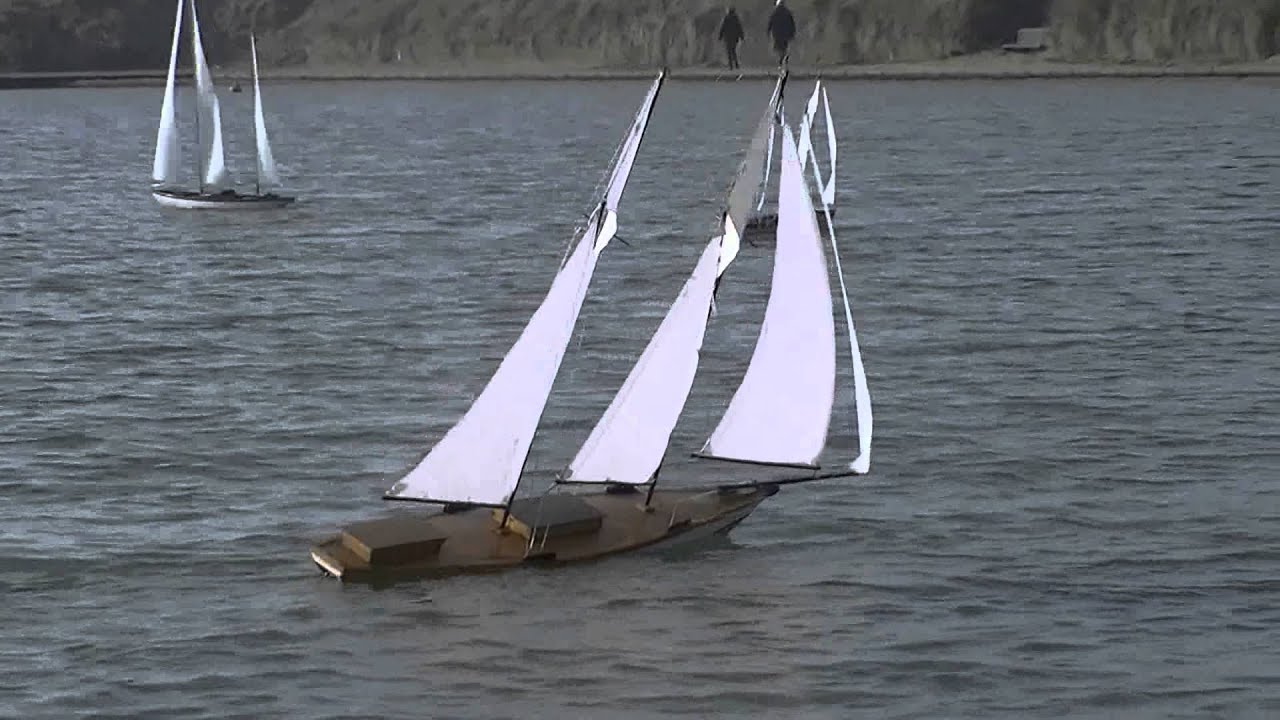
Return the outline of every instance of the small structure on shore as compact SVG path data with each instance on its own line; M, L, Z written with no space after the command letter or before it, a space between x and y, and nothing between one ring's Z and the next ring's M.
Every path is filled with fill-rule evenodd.
M1030 53L1045 51L1048 47L1048 28L1044 27L1018 29L1016 35L1015 42L1002 45L1002 49L1007 52Z

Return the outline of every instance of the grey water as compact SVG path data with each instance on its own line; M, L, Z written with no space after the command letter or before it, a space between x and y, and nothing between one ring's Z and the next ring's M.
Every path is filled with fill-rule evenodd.
M299 204L283 213L225 214L161 210L146 192L161 94L156 88L0 92L0 717L31 718L813 717L818 718L1267 718L1280 716L1280 89L1275 80L831 83L840 144L837 232L876 414L871 475L789 488L765 503L725 541L688 552L373 589L343 586L315 571L307 547L344 523L389 512L378 497L463 413L539 301L647 85L643 82L270 84L265 93L276 155ZM623 202L621 239L606 250L533 454L531 493L578 448L652 332L704 245L769 83L672 81L663 93ZM772 249L748 245L724 281L692 398L669 455L690 482L732 477L728 469L682 462L709 433L747 364L767 295ZM229 158L244 187L252 184L250 93L223 96ZM831 430L830 464L851 460L855 445L848 377L844 377ZM796 80L788 93L793 116L809 87Z

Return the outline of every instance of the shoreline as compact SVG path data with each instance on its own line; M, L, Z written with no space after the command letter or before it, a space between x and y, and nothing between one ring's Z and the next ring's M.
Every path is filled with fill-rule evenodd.
M832 80L885 81L1121 79L1196 78L1280 78L1280 61L1212 64L1204 63L1143 64L1139 63L1074 63L1034 58L997 56L957 58L933 62L797 67L790 68L793 79L821 78ZM442 69L383 65L375 66L279 68L262 72L262 79L277 82L404 81L591 81L642 80L651 78L658 68L625 69L542 66L465 66ZM163 70L135 70L131 71L77 71L34 73L0 73L0 89L25 89L87 87L131 87L163 85L166 75ZM677 81L716 81L773 78L776 67L751 67L732 72L725 67L699 67L670 68L669 79ZM217 68L222 83L249 80L248 68ZM179 78L190 80L191 71L179 73Z

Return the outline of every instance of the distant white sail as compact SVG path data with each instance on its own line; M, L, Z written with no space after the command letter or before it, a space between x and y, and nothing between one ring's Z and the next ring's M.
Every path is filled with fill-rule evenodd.
M718 274L722 274L736 257L740 248L740 239L748 221L756 208L757 193L762 193L767 180L767 164L770 153L771 139L787 77L785 71L779 75L768 104L758 122L747 151L729 193Z
M229 174L224 154L220 106L214 84L203 48L197 13L194 0L190 0L192 23L193 51L194 58L201 133L208 137L208 146L200 151L205 153L204 183L207 188L218 189L226 186Z
M720 422L701 451L703 455L751 462L814 465L825 445L834 398L835 348L833 311L827 268L814 211L799 163L796 144L789 127L783 125L776 254L770 296L756 347L744 378Z
M851 310L836 236L829 205L823 207L823 215L827 226L836 274L839 280L850 350L855 390L855 405L859 446L859 454L849 466L854 472L862 474L869 472L873 426L873 419L871 401L866 376ZM822 184L816 160L812 166L815 183Z
M489 382L465 414L416 467L387 493L392 498L502 505L509 501L516 489L538 425L569 342L600 252L617 230L616 214L607 204L619 201L654 102L665 75L661 73L642 106L622 147L618 165L626 164L626 173L613 172L602 203L596 209L575 249L556 275L549 292Z
M254 81L255 133L257 152L257 162L259 181L260 186L278 186L280 182L267 134L259 78L258 62L256 51L256 40L251 33L251 50Z
M828 208L833 207L835 202L835 189L837 145L834 126L828 96L825 88L823 88L823 103L825 115L825 121L828 144L829 158L828 177L825 185L820 185L822 202Z
M178 0L174 26L170 58L154 157L152 180L156 185L171 185L177 183L180 170L179 147L179 135L176 119L176 75L184 0Z
M799 129L798 152L802 171L807 168L807 163L811 154L812 146L811 132L818 108L822 86L820 80L815 82L814 90L806 104Z
M694 381L715 285L720 242L714 238L707 245L697 265L621 388L571 463L563 479L574 482L609 482L631 484L647 484L659 468Z

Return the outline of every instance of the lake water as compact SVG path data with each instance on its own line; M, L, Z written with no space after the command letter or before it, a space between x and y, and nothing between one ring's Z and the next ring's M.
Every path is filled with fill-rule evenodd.
M838 231L878 421L870 476L789 488L764 504L726 541L690 552L368 590L319 576L307 547L343 523L388 512L378 498L467 407L537 304L646 86L644 82L282 84L265 88L276 154L300 204L282 213L223 215L160 210L146 192L161 92L156 88L3 92L0 104L0 716L157 718L970 717L1270 718L1280 716L1280 81L835 83L830 87L841 143ZM696 260L770 83L669 82L623 201L621 238L605 252L530 464L540 473L561 468L587 434ZM699 447L741 376L763 313L772 251L748 247L725 280L688 413L673 439L673 458ZM251 93L223 96L231 165L251 184ZM843 391L832 426L831 457L849 459L854 445L849 392ZM795 81L788 98L794 115L809 85ZM682 468L704 483L723 467Z

